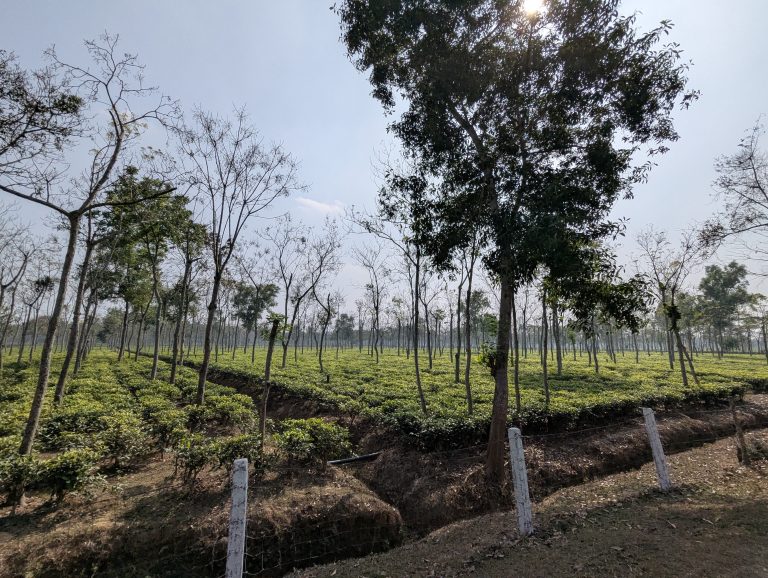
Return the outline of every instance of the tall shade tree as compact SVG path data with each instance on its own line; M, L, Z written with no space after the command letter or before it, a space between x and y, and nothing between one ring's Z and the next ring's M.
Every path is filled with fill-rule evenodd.
M725 348L724 332L733 325L740 307L750 304L753 298L748 292L747 270L745 266L735 262L731 262L725 266L712 265L705 267L705 273L700 282L699 287L702 294L701 306L704 314L708 319L715 331L718 344L718 353L721 358Z
M37 169L40 163L16 161L16 176L10 184L0 183L0 190L14 197L40 205L57 213L62 219L67 238L65 253L58 276L59 284L42 348L36 389L20 447L20 454L29 454L36 434L45 396L49 382L53 345L66 297L69 279L76 252L79 229L83 216L88 212L108 205L104 194L127 151L150 121L165 121L175 108L165 97L144 110L139 103L156 92L154 88L143 86L143 69L135 55L119 53L117 37L105 35L97 41L85 42L91 61L91 67L81 67L62 62L52 50L48 52L52 82L57 82L73 112L85 109L94 114L89 118L83 118L78 131L82 141L90 146L87 168L80 176L65 180L61 178L69 165L59 163L41 174ZM167 194L173 189L169 185L159 194Z
M179 140L183 156L190 165L186 175L189 183L197 192L206 205L205 214L209 231L209 245L213 277L204 336L203 357L200 367L196 403L204 404L205 388L212 347L212 334L223 278L248 221L266 211L277 198L285 196L300 188L296 178L297 165L293 158L277 144L265 149L258 133L250 123L246 112L242 109L235 110L230 120L198 109L193 114L193 126L179 129Z
M614 229L603 224L615 200L645 175L651 164L633 165L633 158L666 151L665 143L677 139L671 116L677 104L687 104L696 95L684 93L687 73L677 44L659 44L672 26L667 22L647 33L637 33L634 18L619 15L620 0L549 0L536 13L525 9L525 1L463 0L447 3L430 0L403 0L385 3L365 0L345 0L338 9L344 42L358 70L369 71L374 95L390 114L404 107L404 112L389 127L434 186L438 212L434 227L458 230L462 222L467 222L464 235L442 235L442 245L455 243L457 238L478 230L485 246L483 264L500 281L499 322L496 350L498 359L486 469L491 480L504 476L504 448L508 407L508 365L512 303L516 287L557 249L558 235L545 236L547 229L581 235L585 241L602 237ZM446 254L444 247L435 248L433 254ZM527 251L515 250L520 243Z

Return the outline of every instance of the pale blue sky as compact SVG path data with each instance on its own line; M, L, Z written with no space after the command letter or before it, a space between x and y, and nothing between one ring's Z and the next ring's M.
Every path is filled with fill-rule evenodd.
M281 142L301 161L300 177L309 187L302 200L293 198L284 205L313 222L325 211L351 204L372 204L376 189L371 162L388 138L385 129L387 122L378 103L372 99L366 77L351 66L340 43L338 21L329 8L331 0L279 0L170 1L0 0L0 12L3 16L1 47L15 51L25 66L39 65L42 50L54 43L64 60L84 62L83 38L94 38L104 30L121 35L123 49L138 53L147 67L147 79L188 108L196 104L225 114L234 105L246 104L255 124L267 139ZM638 187L634 200L619 203L615 214L631 218L628 239L649 223L673 232L692 220L703 220L716 208L711 198L712 164L716 155L734 151L741 135L763 113L768 113L768 79L766 75L768 4L765 0L634 0L625 2L623 12L641 11L639 26L648 28L667 18L676 25L669 39L679 43L692 63L691 86L702 91L701 99L691 110L677 115L681 138L652 174L648 184Z

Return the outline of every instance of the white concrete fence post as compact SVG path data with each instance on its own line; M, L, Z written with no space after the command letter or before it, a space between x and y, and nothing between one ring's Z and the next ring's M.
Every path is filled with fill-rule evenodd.
M658 430L654 412L651 408L642 408L646 428L652 452L654 462L660 487L662 491L668 491L672 486L669 475L665 456Z
M518 522L518 528L521 535L528 536L533 533L533 528L532 511L527 476L521 432L518 428L512 427L508 429L508 434L510 453L510 459L515 499L515 504Z
M241 578L243 574L246 534L247 500L248 472L248 459L235 459L232 477L232 500L229 523L229 527L226 568L226 578Z

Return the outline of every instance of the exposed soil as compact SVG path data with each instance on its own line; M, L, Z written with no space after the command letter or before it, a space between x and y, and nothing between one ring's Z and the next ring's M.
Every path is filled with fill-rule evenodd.
M534 507L536 533L532 538L521 539L516 530L514 512L498 512L445 526L420 540L382 554L355 560L349 560L291 574L291 578L350 577L504 577L692 576L768 577L768 463L763 461L746 468L737 462L734 440L731 438L671 456L669 462L675 490L666 495L657 491L654 467L650 463L637 471L627 472L554 492ZM748 439L760 438L768 444L767 432L748 434Z
M209 472L201 476L193 491L181 487L170 477L173 470L172 462L156 460L142 467L140 471L115 478L89 496L69 496L58 509L45 504L46 496L32 496L13 518L7 508L0 508L0 577L106 576L215 576L223 574L230 499L224 472ZM341 470L330 468L325 472L295 472L251 482L247 546L249 566L266 576L278 575L302 561L307 564L382 551L399 543L401 536L401 519L396 510L379 499L360 482Z
M419 534L438 528L449 523L510 505L511 499L508 488L488 488L483 473L485 446L447 452L423 453L396 443L390 443L375 462L345 466L385 500L398 508L408 529ZM531 493L538 500L558 489L609 474L639 467L652 459L642 418L581 431L533 436L524 440ZM722 409L661 414L657 416L660 434L669 454L733 435L734 425L729 411ZM745 428L768 427L768 394L750 395L739 407L739 418ZM381 447L365 447L369 451Z

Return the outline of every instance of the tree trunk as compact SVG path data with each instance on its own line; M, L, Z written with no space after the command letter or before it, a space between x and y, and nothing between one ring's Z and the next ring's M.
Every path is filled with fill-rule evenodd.
M4 359L3 351L8 330L13 314L15 306L17 286L14 287L11 293L11 299L7 317L4 322L2 330L0 333L0 372L3 369Z
M25 348L26 341L26 337L31 316L32 306L28 304L26 319L23 323L18 353L17 364L20 364L22 361Z
M162 301L160 297L159 286L159 281L155 279L153 290L153 295L155 296L156 306L155 320L154 337L153 354L152 365L150 375L150 380L155 380L157 376L159 356L160 338L161 330L160 321L162 314Z
M515 294L513 291L511 306L512 325L513 347L514 350L513 355L513 375L515 395L515 405L518 416L520 416L521 410L521 398L519 382L519 341L516 314Z
M271 365L274 348L275 343L280 323L280 319L276 318L272 320L272 326L270 330L268 346L265 365L265 376L262 394L262 398L260 401L260 411L259 415L260 419L259 428L261 438L260 440L261 448L263 449L264 442L266 435L266 427L268 398L271 385L270 376L271 378Z
M203 357L200 367L198 384L196 398L196 404L200 405L204 404L206 383L212 348L212 330L217 308L218 297L222 278L222 274L217 271L214 275L211 297L208 306L208 313L205 327Z
M420 284L420 248L417 247L416 251L415 270L414 298L413 307L414 316L413 337L414 359L416 382L421 408L425 416L428 412L426 402L421 382L418 351L419 349L419 328L418 330L419 318Z
M504 462L508 407L508 362L510 342L512 304L514 293L511 280L502 275L501 280L499 307L499 316L496 351L496 365L494 373L495 386L486 462L486 471L488 479L498 487L504 478L505 474Z
M546 300L546 289L542 289L542 294L542 348L542 353L541 357L542 361L543 379L543 385L545 397L545 406L548 407L550 402L550 397L548 375L548 326Z
M175 324L172 342L172 349L169 383L175 385L177 372L177 367L179 360L180 343L182 331L182 327L185 317L186 311L187 295L189 279L191 273L192 261L186 258L184 273L182 279L182 283L178 314Z
M37 430L50 375L52 349L65 300L69 276L75 256L80 223L80 215L70 215L67 248L62 266L57 294L53 310L50 317L42 349L37 383L35 393L19 451L23 455L30 455L32 447Z
M473 266L468 267L467 288L465 303L465 342L466 352L464 373L464 377L467 405L467 410L469 415L473 415L473 397L472 397L470 376L472 348L471 343L471 296L473 277Z
M127 339L126 341L128 326L129 303L126 299L122 323L120 339L118 357L118 362L122 361L124 355Z

